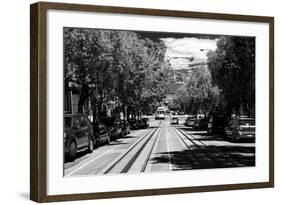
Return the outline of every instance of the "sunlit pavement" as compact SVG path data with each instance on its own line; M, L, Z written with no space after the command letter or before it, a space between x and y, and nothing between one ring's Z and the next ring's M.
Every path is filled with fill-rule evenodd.
M255 143L250 141L244 141L232 143L228 141L219 135L208 135L206 131L197 131L183 125L186 116L175 116L179 118L179 125L170 125L169 117L166 117L165 120L155 120L153 116L147 116L150 120L150 127L146 129L132 130L130 134L111 142L109 145L104 145L94 150L92 154L79 153L77 157L74 161L68 161L64 163L65 177L89 175L106 174L135 173L150 172L163 172L181 170L219 168L227 168L255 166Z

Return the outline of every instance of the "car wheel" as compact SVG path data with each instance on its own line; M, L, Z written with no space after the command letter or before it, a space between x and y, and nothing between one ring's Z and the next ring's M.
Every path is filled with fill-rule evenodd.
M77 145L75 141L72 141L69 146L69 151L68 155L70 159L74 159L77 153Z
M213 132L213 130L211 128L207 130L208 134L212 134Z
M108 137L106 143L106 144L110 144L110 137Z
M93 138L92 137L89 139L88 146L88 153L92 153L94 148L95 143L94 142Z

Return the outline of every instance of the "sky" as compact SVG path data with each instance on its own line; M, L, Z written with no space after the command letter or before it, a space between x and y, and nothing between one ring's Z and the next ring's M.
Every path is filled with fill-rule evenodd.
M167 47L166 55L165 58L170 62L173 69L189 69L188 65L191 64L196 63L207 62L207 57L206 55L209 50L215 51L216 47L217 40L221 36L217 35L202 34L186 33L160 32L139 31L141 32L137 32L141 37L145 38L149 38L154 41L162 40ZM193 56L193 62L187 59ZM206 49L202 52L201 49Z
M171 64L171 65L175 70L180 69L188 69L188 65L191 64L196 63L207 62L207 52L211 50L213 51L216 49L216 45L217 39L205 39L193 37L189 37L177 38L170 37L168 38L161 38L164 42L167 47L166 55L165 57ZM191 62L189 59L191 56L193 59ZM201 50L204 49L203 51Z

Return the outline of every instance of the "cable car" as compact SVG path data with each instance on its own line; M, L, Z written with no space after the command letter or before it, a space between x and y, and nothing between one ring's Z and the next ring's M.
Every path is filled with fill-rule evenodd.
M155 119L158 120L164 120L165 118L165 109L162 107L158 107L156 111L156 112L155 116L156 114Z

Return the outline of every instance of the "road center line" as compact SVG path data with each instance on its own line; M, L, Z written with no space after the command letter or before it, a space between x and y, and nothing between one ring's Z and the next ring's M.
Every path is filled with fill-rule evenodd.
M169 163L169 171L173 170L172 169L171 159L170 152L170 148L167 132L167 127L163 128L165 129L166 141L168 155Z

